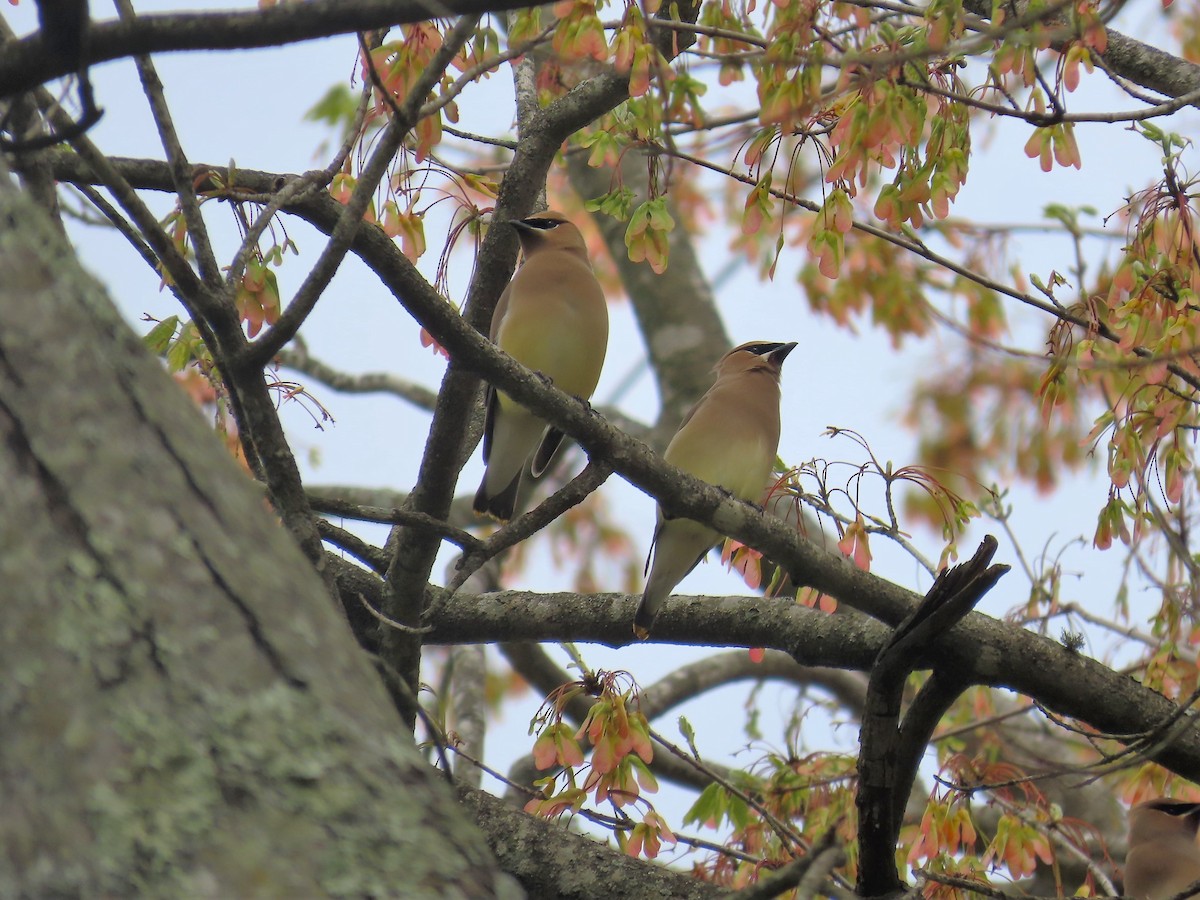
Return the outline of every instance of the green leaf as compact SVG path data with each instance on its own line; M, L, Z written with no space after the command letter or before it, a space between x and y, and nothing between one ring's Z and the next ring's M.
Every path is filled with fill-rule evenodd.
M177 316L170 316L156 324L143 338L144 345L152 352L158 355L163 355L167 350L178 326L179 320Z
M708 785L701 793L693 805L685 814L683 820L685 825L695 824L716 826L720 824L725 814L728 797L727 793L722 786L714 782Z
M729 820L736 830L742 831L752 823L751 807L738 797L733 795L728 795L726 802L726 814Z
M195 323L188 322L180 329L179 333L166 352L166 358L170 371L175 372L181 371L185 368L196 358L196 354L201 345Z
M166 355L166 358L170 371L176 372L182 371L192 360L192 356L191 349L186 342L180 340L171 345Z
M592 212L601 212L623 222L628 219L636 198L635 194L630 188L623 187L591 200L586 201L585 208Z
M339 84L330 88L319 101L303 115L306 121L323 122L346 131L353 122L356 114L358 101L345 84Z

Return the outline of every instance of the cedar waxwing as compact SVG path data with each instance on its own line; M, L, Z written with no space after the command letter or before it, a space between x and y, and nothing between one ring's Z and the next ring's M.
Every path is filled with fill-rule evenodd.
M1124 893L1138 900L1164 900L1177 894L1200 878L1200 847L1197 843L1197 830L1200 825L1200 804L1175 801L1167 797L1139 803L1130 810L1128 848L1124 870Z
M593 272L581 232L559 212L549 211L510 223L517 228L525 260L504 291L495 309L489 338L514 359L549 379L556 387L587 402L596 388L605 357L608 337L608 313L604 294ZM488 514L503 522L512 517L521 476L527 460L533 455L531 470L535 477L545 472L564 435L504 394L488 387L482 452L487 469L473 503L476 514Z
M665 451L664 458L679 468L748 501L760 500L776 457L780 433L780 374L782 363L797 343L748 342L727 353L716 365L716 382L688 413ZM633 627L636 636L645 640L659 610L674 587L701 561L719 537L716 531L691 519L666 519L660 506L647 570L649 574Z

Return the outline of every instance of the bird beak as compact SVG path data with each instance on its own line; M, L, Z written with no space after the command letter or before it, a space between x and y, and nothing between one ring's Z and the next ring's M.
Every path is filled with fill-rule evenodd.
M787 357L799 344L796 342L790 342L781 345L770 353L767 358L776 368L780 368Z

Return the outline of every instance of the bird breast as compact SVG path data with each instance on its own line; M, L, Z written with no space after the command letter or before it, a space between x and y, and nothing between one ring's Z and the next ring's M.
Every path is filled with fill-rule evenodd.
M665 454L667 461L705 481L722 487L744 500L758 501L762 495L778 448L778 388L768 403L757 403L757 397L747 397L735 390L725 391L718 384L671 442Z
M535 259L519 270L510 287L509 304L496 336L496 342L507 353L527 367L550 378L559 389L575 396L589 398L595 389L606 352L608 329L607 307L602 293L595 282L580 281L577 276L567 282L571 265L534 266ZM563 283L581 284L580 289L574 292L562 290ZM555 323L547 335L547 322Z

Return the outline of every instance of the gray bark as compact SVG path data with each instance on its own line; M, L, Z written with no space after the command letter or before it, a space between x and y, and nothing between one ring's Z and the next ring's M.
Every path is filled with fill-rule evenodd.
M684 877L677 873L633 859L583 835L570 833L557 823L548 823L523 814L490 794L463 788L459 792L460 799L491 837L491 845L502 865L519 879L533 897L545 900L695 900L730 896L727 890L712 884Z
M325 896L486 897L519 893L433 770L424 764L315 572L187 400L146 353L99 288L82 272L46 217L4 176L0 176L0 501L0 578L6 601L0 621L0 809L0 896Z

